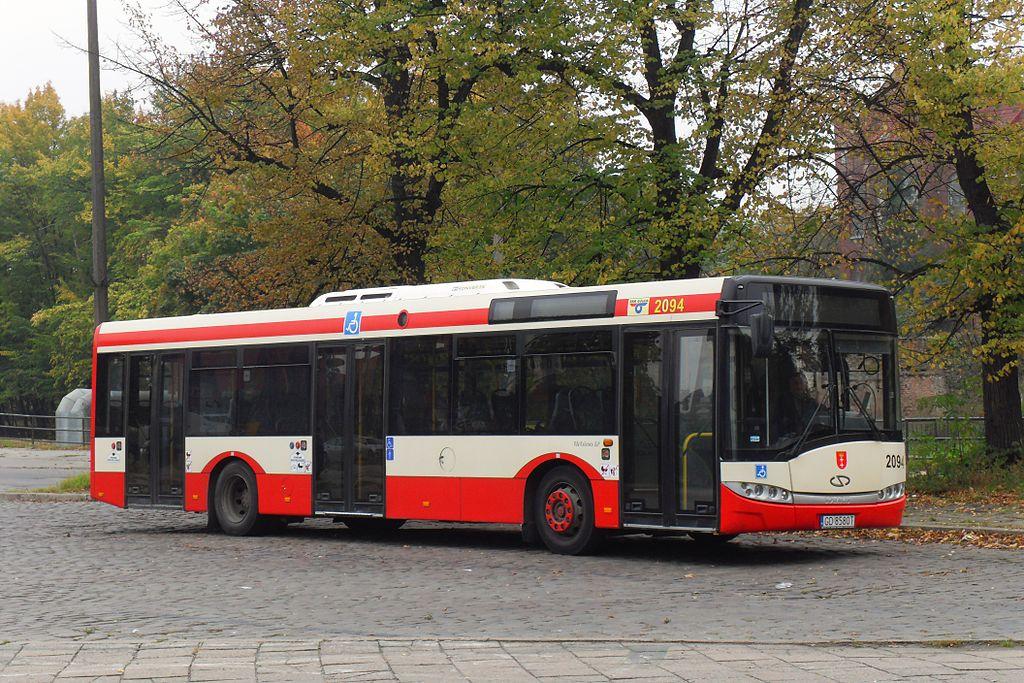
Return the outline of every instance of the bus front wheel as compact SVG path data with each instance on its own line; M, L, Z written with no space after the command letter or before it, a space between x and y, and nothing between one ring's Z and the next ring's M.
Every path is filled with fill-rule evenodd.
M558 467L545 474L538 487L534 503L534 519L539 536L550 551L560 554L576 555L594 552L601 540L601 533L595 528L593 498L589 482L576 468Z
M226 465L217 478L214 496L217 523L226 534L236 536L250 535L257 531L261 520L258 510L256 478L251 469L244 463L236 461Z

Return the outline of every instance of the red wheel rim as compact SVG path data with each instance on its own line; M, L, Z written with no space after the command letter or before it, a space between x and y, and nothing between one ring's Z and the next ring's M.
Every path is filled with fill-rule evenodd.
M574 488L568 485L560 485L549 492L545 502L544 514L546 523L551 530L562 535L570 535L575 533L580 524L582 509L582 500Z

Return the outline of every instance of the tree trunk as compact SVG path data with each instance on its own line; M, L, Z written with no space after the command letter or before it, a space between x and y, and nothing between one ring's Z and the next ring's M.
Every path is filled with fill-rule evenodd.
M982 386L985 436L987 451L992 457L1005 458L1008 463L1017 463L1024 460L1024 415L1022 409L1019 369L1016 363L1017 358L1004 354L986 354L982 364ZM983 333L984 340L988 342L988 336L993 333L986 329ZM987 316L983 313L983 326Z
M982 360L983 402L987 451L994 456L1004 456L1011 462L1018 462L1023 458L1024 430L1018 369L1016 365L1017 358L1003 353L991 352L985 354ZM959 144L954 159L957 178L976 224L983 233L1007 233L1011 225L1000 212L998 204L986 180L985 169L975 153L976 137L972 109L965 107L959 114L963 126L957 136ZM1000 336L992 324L995 303L989 297L979 301L978 309L982 324L983 343L987 344Z

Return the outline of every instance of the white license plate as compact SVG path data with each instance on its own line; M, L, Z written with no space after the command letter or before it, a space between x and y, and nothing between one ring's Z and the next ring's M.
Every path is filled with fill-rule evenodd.
M841 514L837 515L820 515L820 529L842 529L855 527L855 515L851 514Z

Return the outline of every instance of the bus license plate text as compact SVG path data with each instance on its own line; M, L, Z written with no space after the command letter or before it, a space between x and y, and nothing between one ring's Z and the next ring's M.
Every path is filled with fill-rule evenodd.
M855 515L851 514L843 514L839 515L820 515L820 529L842 529L855 527Z

